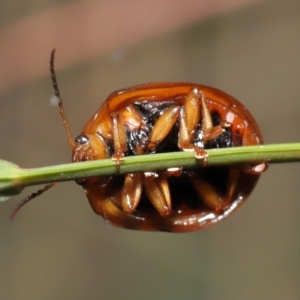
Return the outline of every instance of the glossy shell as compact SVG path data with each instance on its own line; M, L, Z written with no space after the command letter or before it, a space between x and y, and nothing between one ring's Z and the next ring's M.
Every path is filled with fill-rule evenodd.
M75 140L76 146L73 150L73 162L113 157L118 163L122 163L123 156L148 153L198 150L198 156L205 155L204 149L263 144L262 135L254 119L246 108L238 101L222 91L206 86L187 83L153 83L133 87L112 93L85 125L80 136ZM94 211L111 224L128 229L179 232L186 232L202 229L212 225L226 217L243 204L257 183L260 172L250 172L250 166L230 167L213 167L205 166L204 168L179 170L179 174L163 173L152 174L152 178L147 179L145 174L99 178L90 178L80 182ZM149 202L152 187L150 182L157 175L159 180L156 187L168 186L171 204L166 203L167 208L156 208L155 198ZM127 192L131 188L139 187L140 192L138 204L131 210L125 211L121 200L125 191L134 198L134 191ZM157 121L163 114L167 123L172 118L171 129L161 137L155 137L152 131L163 132L164 126ZM188 141L183 136L183 125L193 118L198 120L193 130L188 129ZM198 111L198 105L201 116L193 117L193 113ZM205 110L209 112L208 120L204 115ZM210 119L214 125L208 126Z

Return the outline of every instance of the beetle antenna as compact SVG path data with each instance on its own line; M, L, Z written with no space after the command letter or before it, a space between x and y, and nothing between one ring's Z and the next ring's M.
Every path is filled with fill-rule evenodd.
M57 184L57 182L56 182L45 185L42 189L41 189L33 193L29 196L22 200L13 210L10 217L10 220L13 221L18 211L27 203L33 199L39 196L50 189L51 188Z
M60 112L67 135L68 143L73 149L76 145L71 133L64 109L57 82L54 64L55 54L55 49L53 49L51 53L50 62L50 70L53 88L54 88L55 96L57 98L60 111ZM39 196L57 184L57 182L53 182L44 186L44 187L36 192L33 193L21 201L14 209L11 214L10 218L11 222L15 217L18 211L27 203L33 199Z
M58 86L56 76L54 64L55 54L56 49L53 49L51 53L50 62L50 68L52 83L54 89L55 95L56 99L57 97L59 107L60 109L60 114L62 118L63 122L67 135L68 142L71 148L73 148L75 147L75 143L71 133L70 129L65 113L62 100Z

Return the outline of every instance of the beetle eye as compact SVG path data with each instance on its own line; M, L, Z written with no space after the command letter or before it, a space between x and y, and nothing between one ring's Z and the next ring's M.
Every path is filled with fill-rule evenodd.
M76 137L75 142L82 145L87 144L89 142L89 138L85 135L80 135Z

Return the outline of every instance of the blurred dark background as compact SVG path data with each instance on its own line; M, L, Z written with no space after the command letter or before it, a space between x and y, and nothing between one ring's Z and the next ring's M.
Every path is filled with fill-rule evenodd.
M0 3L0 157L24 167L37 167L69 162L71 153L57 108L50 105L50 97L53 93L48 68L51 49L57 47L56 65L59 85L72 132L76 136L93 113L112 91L136 84L157 81L183 81L200 83L216 87L232 95L244 103L255 117L262 130L266 143L299 142L300 92L300 1L243 1L213 1L208 8L203 1L189 1L176 12L166 0L154 2L148 6L142 1L128 1L127 5L122 5L122 1L30 1L13 1ZM184 234L153 233L124 230L110 226L93 213L81 188L72 182L63 183L24 207L13 223L9 222L9 215L19 200L38 188L28 188L21 195L1 204L0 271L0 299L254 299L300 299L300 244L299 225L300 205L299 164L271 165L261 178L256 189L242 209L216 226L206 230ZM180 3L174 0L174 7Z

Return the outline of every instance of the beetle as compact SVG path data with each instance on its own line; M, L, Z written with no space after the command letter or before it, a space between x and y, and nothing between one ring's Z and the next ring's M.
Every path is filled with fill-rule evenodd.
M206 149L255 145L263 144L263 140L259 127L250 113L240 102L231 96L217 89L203 85L188 83L152 83L135 86L112 93L85 125L80 135L73 140L65 115L54 69L55 48L51 53L50 70L55 94L59 101L60 111L72 151L72 162L78 162L111 158L115 161L117 169L127 156L180 151L192 151L197 159L204 159L204 168L171 168L163 171L125 174L103 177L88 178L77 181L83 188L91 206L95 213L102 216L108 223L128 229L176 232L187 232L205 228L218 222L229 215L243 204L255 186L261 173L267 168L265 162L250 166L232 166L210 167L207 163ZM25 199L17 209L25 203L54 185L50 184L43 189Z

